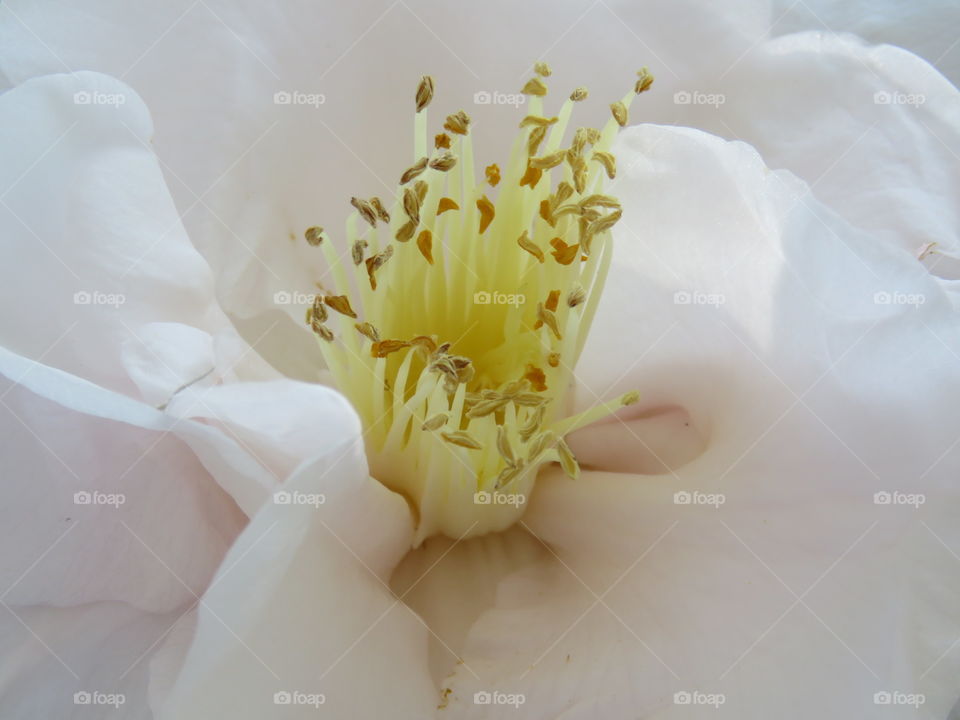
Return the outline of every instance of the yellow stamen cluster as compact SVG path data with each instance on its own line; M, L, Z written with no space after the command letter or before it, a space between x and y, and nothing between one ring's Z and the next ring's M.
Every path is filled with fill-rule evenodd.
M316 298L305 319L319 338L328 368L363 420L372 475L407 498L418 515L417 543L438 532L457 538L503 529L520 518L540 466L556 461L573 478L580 469L563 436L638 399L633 392L574 416L565 416L566 397L612 257L611 229L621 216L619 201L603 192L604 181L616 177L616 161L609 149L635 95L649 88L652 78L644 68L633 91L612 106L613 117L603 129L577 128L568 147L562 146L574 104L587 96L586 88L577 88L553 118L542 112L549 66L537 62L534 76L522 89L529 97L529 113L520 123L521 132L506 163L486 166L484 183L476 181L468 115L463 111L447 116L428 153L427 109L434 95L434 80L424 76L415 94L415 161L401 176L394 200L351 198L355 212L346 220L347 251L341 256L318 226L306 230L306 240L326 254L333 291Z

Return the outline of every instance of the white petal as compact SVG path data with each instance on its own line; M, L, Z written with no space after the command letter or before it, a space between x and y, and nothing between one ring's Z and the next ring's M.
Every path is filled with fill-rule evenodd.
M319 253L302 242L304 228L317 224L327 227L332 238L340 238L350 196L393 195L397 178L410 161L413 92L420 75L435 74L438 90L432 122L463 107L483 117L482 151L491 163L507 149L522 109L475 106L474 94L481 91L517 92L533 62L541 56L555 66L558 99L582 83L591 87L582 122L601 122L609 116L608 103L631 85L633 69L648 64L665 77L697 76L734 60L765 35L772 22L766 2L739 0L720 7L702 0L558 4L542 0L517 7L456 7L431 0L378 7L285 5L282 9L215 1L170 3L148 11L111 0L97 0L78 11L68 3L12 3L0 10L0 40L7 49L0 68L16 83L38 74L88 67L123 78L145 98L157 122L156 145L190 234L216 271L218 293L228 311L243 318L282 309L300 324L303 307L277 306L272 299L277 291L310 293L323 274ZM323 96L324 104L277 105L276 92ZM592 49L602 45L606 50L601 58Z
M357 431L352 408L344 397L326 387L283 379L258 383L249 382L228 384L201 390L187 390L177 396L168 407L168 412L175 417L201 420L222 429L225 436L232 439L271 473L277 483L285 481L304 460L333 452ZM204 437L197 436L201 445L208 443Z
M773 491L749 508L740 493L719 510L674 505L667 484L638 476L585 473L577 485L556 476L541 480L546 500L525 520L560 557L515 574L498 586L497 607L472 627L460 666L448 684L456 717L617 717L629 712L644 717L688 717L689 708L674 703L674 692L722 693L725 705L695 708L719 718L840 716L873 717L875 692L923 693L926 701L919 714L902 707L903 717L945 718L956 697L958 618L947 598L957 593L957 560L916 517L903 526L895 516L912 508L891 508L875 527L864 507L842 499L824 500L822 486L771 503ZM771 472L763 463L750 463L736 478L781 483L804 482L810 475ZM526 698L518 713L511 705L476 706L476 692L520 693ZM923 520L942 537L956 506L947 511L922 512ZM445 602L455 605L461 598L451 592ZM767 459L780 448L764 449Z
M224 714L238 718L289 717L365 718L399 714L405 717L426 717L439 701L427 669L426 630L412 612L390 592L386 580L412 540L413 524L405 501L368 477L361 446L355 438L341 446L341 452L305 466L282 489L290 503L269 503L257 514L228 555L198 611L197 633L172 693L156 711L159 718L203 718ZM275 702L276 693L290 693L294 702L287 708ZM295 698L311 695L315 704L302 704Z
M0 663L0 715L11 720L30 720L41 717L52 718L151 718L147 697L149 663L146 659L178 617L180 612L149 614L120 603L97 603L73 608L4 608L0 617L0 643L5 648Z
M956 278L960 273L960 215L953 200L960 192L960 92L927 63L907 51L888 46L869 46L855 38L809 32L766 41L715 78L687 78L673 86L659 86L643 118L695 127L732 139L740 139L756 147L769 167L788 169L809 183L812 195L857 226L871 232L877 242L889 243L915 255L927 243L938 244L925 264L940 277Z
M212 391L209 403L250 403L248 389L220 390L215 384L239 378L276 377L239 337L215 302L209 269L186 237L149 144L152 128L145 106L125 85L100 75L80 73L75 76L51 76L33 80L0 97L0 112L12 134L4 148L3 203L0 214L4 232L8 289L20 306L0 323L0 340L23 355L162 408L176 395L181 418L186 396L197 406L197 391ZM299 462L321 451L298 439L296 447L283 438L275 423L250 428L239 442L228 432L213 432L194 423L174 424L143 410L131 411L146 428L174 432L188 441L220 483L247 512L254 512L277 479L283 480ZM301 404L277 410L291 426L320 428L317 420L327 409L317 394L281 385L271 387ZM64 389L56 400L81 412L97 414L101 396L93 390L77 403L72 381L48 372L33 375L32 389L43 396L54 397L39 379L48 376ZM257 456L283 455L285 465L265 467Z
M210 477L191 450L170 431L172 423L156 411L49 368L19 359L3 350L0 408L5 463L3 517L5 539L0 556L0 576L7 603L64 605L118 600L154 612L168 612L200 594L246 519L227 494ZM43 387L43 394L33 393L31 386ZM10 376L25 384L12 384Z
M150 146L152 127L146 108L125 85L104 76L84 73L37 78L0 96L0 121L7 130L0 173L0 228L5 240L2 250L6 298L18 303L17 312L6 313L0 326L0 342L13 351L154 404L164 403L179 387L208 372L207 385L223 377L232 378L254 362L214 300L212 278L208 266L187 238L166 188L161 169Z
M182 392L166 414L59 371L0 350L0 374L6 378L0 396L5 442L11 470L6 479L9 538L1 562L12 602L65 604L119 599L149 609L167 610L202 592L220 559L245 520L240 510L252 515L296 466L308 459L334 452L356 430L354 413L343 397L326 388L284 380L267 383L240 383ZM87 505L73 493L95 493L123 496L109 504L103 496Z
M406 555L391 576L391 588L411 608L428 621L431 632L429 654L431 676L436 687L445 687L447 678L460 660L458 656L475 621L495 604L499 581L511 573L550 558L549 551L518 525L506 530L460 541L441 536L434 536ZM468 674L473 671L468 667L463 670Z
M0 354L0 372L22 382L0 386L8 473L1 521L8 532L0 559L2 598L20 635L20 618L41 638L23 642L8 654L12 666L24 673L36 666L39 677L55 674L46 646L56 654L73 653L68 661L82 681L51 691L48 679L37 696L38 686L10 674L10 686L0 687L0 707L16 708L11 717L35 717L40 708L60 708L78 690L126 693L125 717L145 717L146 682L140 668L164 640L166 652L156 660L150 693L164 698L183 660L167 649L176 643L190 644L193 630L190 617L179 617L197 601L246 518L207 473L235 491L251 513L260 506L285 468L263 466L265 457L290 465L298 449L308 458L326 455L331 467L342 461L343 439L360 431L355 416L341 396L327 389L284 381L216 387L205 392L188 391L176 399L180 419L3 350ZM110 620L124 623L122 637L91 615L104 600L127 602L167 616L109 610ZM74 492L97 492L123 499L121 504L78 504ZM55 612L25 605L87 603L86 610L64 611L48 624ZM187 417L196 406L208 411L210 424ZM128 678L113 663L139 666ZM295 430L306 427L317 434L312 440ZM276 421L281 414L290 420L290 427ZM262 411L277 406L275 418ZM251 415L259 408L259 428Z
M524 524L556 554L500 582L495 606L471 628L449 687L458 717L686 717L691 708L674 702L675 692L722 693L726 701L711 717L873 717L875 692L923 693L926 703L910 716L945 717L956 699L960 614L948 599L960 591L960 537L950 519L958 510L960 339L953 307L938 283L909 255L856 230L808 196L804 185L784 172L770 172L751 148L693 131L647 126L629 130L622 147L635 162L622 181L627 232L620 232L620 254L579 375L588 389L584 402L637 386L650 405L684 407L705 442L701 453L675 469L644 475L586 472L574 483L554 471L541 478ZM476 705L476 692L522 693L524 705ZM922 494L923 505L877 503L875 492ZM723 494L723 504L685 504L677 492ZM917 306L875 301L877 291L917 295ZM715 294L716 307L700 296L674 301L674 292ZM445 604L455 607L460 598L451 590Z
M772 11L778 20L774 30L778 35L805 30L820 30L836 32L852 32L873 43L884 43L901 46L916 53L935 66L956 84L960 81L960 53L956 39L960 34L960 11L951 0L927 0L911 3L902 3L891 0L850 1L839 3L828 0L806 0L802 3L794 3L789 0L777 0Z

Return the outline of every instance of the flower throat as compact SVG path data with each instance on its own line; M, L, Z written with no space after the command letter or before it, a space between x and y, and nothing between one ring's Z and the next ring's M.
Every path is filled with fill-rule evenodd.
M566 396L601 293L612 255L611 229L621 216L620 202L603 192L604 183L616 176L616 161L610 150L618 129L626 124L633 97L649 88L654 78L643 68L632 91L610 106L612 116L602 130L582 126L574 131L569 146L562 147L574 105L588 96L585 88L575 89L554 117L542 112L549 66L537 62L535 76L522 88L530 104L505 167L487 165L478 184L466 112L450 114L436 134L428 133L428 109L434 94L433 79L423 76L415 96L415 163L402 173L394 200L350 198L355 211L346 222L347 247L339 253L320 226L308 228L305 239L324 253L334 289L317 295L306 316L337 385L360 414L372 476L407 498L418 517L415 544L438 532L457 539L504 529L521 517L540 466L557 461L569 476L577 478L580 470L564 436L639 399L632 392L572 416L564 416Z

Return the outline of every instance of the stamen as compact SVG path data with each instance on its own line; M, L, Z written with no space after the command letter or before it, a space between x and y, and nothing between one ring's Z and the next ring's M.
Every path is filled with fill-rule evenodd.
M305 232L305 238L309 245L316 247L320 245L323 239L323 227L314 226L309 228Z
M358 211L361 217L369 223L372 227L376 227L377 217L377 213L371 204L367 201L356 197L352 197L350 202Z
M420 175L427 168L428 158L423 157L401 175L400 185L404 185Z
M323 298L323 302L332 309L351 318L356 318L357 316L351 307L349 299L344 295L338 296L326 296Z
M593 154L591 159L599 162L603 165L609 179L614 179L616 175L616 162L614 156L610 153L599 151L595 151Z
M495 217L495 209L493 203L484 195L476 201L476 205L481 215L479 227L479 233L483 234Z
M547 128L549 126L543 125L536 125L531 131L529 136L527 148L528 154L531 156L535 155L540 145L546 136Z
M416 230L417 224L412 221L408 221L396 232L395 239L399 242L405 243L409 241L413 236Z
M531 158L530 163L531 166L538 169L551 169L560 165L566 157L566 151L561 150L543 157Z
M439 200L437 212L436 214L439 215L449 210L459 210L459 206L452 198L444 197Z
M442 172L446 172L453 168L456 163L456 158L451 152L446 152L430 161L429 167Z
M522 94L525 94L537 96L545 96L547 92L546 86L540 78L536 77L529 80L525 85L521 91Z
M441 413L434 416L423 423L421 427L425 431L434 431L446 425L449 416L445 413Z
M535 257L542 264L545 260L544 252L534 243L529 238L528 231L524 231L519 238L518 241L519 246Z
M420 220L419 212L420 208L420 200L419 195L415 188L408 187L404 189L403 202L404 210L412 223L416 226Z
M365 240L358 239L353 244L351 250L352 259L355 265L360 265L364 259L364 252L368 244Z
M365 261L369 280L371 286L371 290L376 290L377 284L375 273L381 267L393 256L393 246L388 245L382 252L378 253Z
M459 431L452 433L441 432L441 436L445 441L458 446L473 450L480 450L483 446L475 439L466 432Z
M639 94L650 89L654 80L653 76L649 71L647 67L643 67L637 72L638 78L635 85L635 93Z
M444 125L444 128L452 133L466 136L470 120L469 116L462 110L455 114L448 116Z
M371 356L379 358L384 358L393 353L410 346L410 342L394 340L375 341L371 347Z
M319 293L305 315L339 388L350 398L362 419L371 475L408 498L418 511L417 544L437 532L460 538L505 528L516 521L543 463L557 463L573 479L580 469L564 436L637 400L633 392L565 418L565 397L597 307L611 259L611 229L623 214L618 200L603 193L603 183L616 176L616 161L610 150L618 127L624 125L632 98L648 89L653 78L643 69L632 91L610 107L614 117L603 129L569 127L573 106L587 97L586 88L576 88L553 116L543 110L550 68L541 62L522 91L530 96L528 114L519 122L520 136L508 158L474 168L470 117L462 110L445 117L442 128L429 128L427 108L434 96L434 80L422 77L415 96L414 164L403 172L394 200L352 198L343 259L318 225L305 230L306 241L323 252L333 274L332 290ZM511 496L509 502L476 500L485 493Z
M381 200L377 197L372 197L370 200L370 204L375 211L379 219L385 223L390 223L390 216L382 204Z
M380 338L379 333L373 325L368 322L361 323L356 323L355 328L363 335L375 343L379 342Z
M432 99L434 91L433 77L427 76L422 77L416 93L416 112L419 113L428 106Z
M425 229L419 234L417 241L417 246L421 253L431 266L435 263L432 256L432 235L430 230Z
M558 122L558 117L547 118L535 115L528 115L522 119L518 127L522 129L531 126L536 127L548 127Z
M547 77L551 75L551 70L548 64L541 61L534 64L534 71L539 75L543 77Z
M624 103L620 101L611 104L610 107L612 114L614 118L620 127L626 126L628 119L628 114L627 109Z

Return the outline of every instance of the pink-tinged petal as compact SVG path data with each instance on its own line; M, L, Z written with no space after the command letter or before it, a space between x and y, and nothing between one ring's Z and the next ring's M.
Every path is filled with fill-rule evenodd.
M11 538L0 562L12 602L62 605L116 599L161 612L200 595L230 544L245 522L244 512L253 515L298 463L334 452L356 429L354 412L340 395L326 388L289 381L253 384L239 383L178 395L177 415L164 413L70 375L1 350L0 373L4 378L0 399L9 469L5 486L9 501L3 505ZM275 415L261 411L275 406Z
M230 381L276 377L240 337L215 302L210 271L184 233L150 144L153 125L140 99L118 81L91 73L37 78L0 97L0 115L8 119L12 140L4 145L2 222L5 230L9 292L19 301L18 312L6 314L0 326L0 340L23 360L29 358L162 409L177 401L177 417L187 417L187 397L198 417L215 415L200 395L211 392L208 405L219 405L222 413L234 413L227 405L251 402L249 391ZM214 432L195 423L159 420L145 408L136 411L151 429L171 430L189 442L209 470L246 512L253 513L274 484L284 479L299 462L321 451L302 438L291 440L275 421L282 414L289 426L318 428L327 406L312 389L279 384L260 400L273 406L300 398L300 406L280 408L269 423L252 417L238 438L232 428ZM79 412L97 414L98 394L91 390L89 401L72 405ZM72 383L64 379L58 402L70 402ZM51 397L36 375L32 388L38 394ZM218 386L226 380L233 390Z
M427 630L409 608L390 591L386 580L411 543L413 526L407 502L368 477L361 446L356 437L324 459L305 465L255 517L228 554L198 610L197 632L172 692L155 709L158 718L205 718L223 713L236 718L291 717L367 718L384 716L417 718L428 716L438 702L437 688L431 683L427 663Z
M925 0L921 2L903 3L892 0L857 0L840 3L829 0L806 0L800 4L786 0L777 0L773 4L773 16L778 20L774 28L775 34L786 34L807 30L855 34L872 43L897 45L916 53L936 67L956 84L960 81L960 45L956 42L960 34L960 8L949 0Z
M627 169L618 191L625 204L618 256L581 367L581 406L637 387L652 421L612 435L610 469L621 470L633 447L636 473L587 471L573 482L554 469L541 478L523 523L549 554L499 581L493 607L474 622L462 644L451 644L464 663L451 664L449 714L460 718L688 717L692 709L718 717L875 717L886 693L902 699L894 711L910 717L944 718L956 701L960 615L951 599L960 591L960 538L951 519L958 512L960 345L955 309L938 281L912 257L856 228L809 196L806 185L784 171L770 172L751 148L693 131L641 125L626 132L620 147ZM671 421L660 408L681 408L703 443L685 456L663 436ZM442 607L456 607L476 591L450 583ZM444 614L425 606L425 620L451 628ZM681 462L649 463L651 449ZM922 706L904 705L905 696L922 697ZM606 458L596 451L591 460L602 471ZM601 427L587 441L605 445Z
M631 86L634 69L649 64L661 78L697 76L733 61L764 35L772 23L766 1L738 0L721 6L702 0L659 0L652 2L505 3L457 7L431 0L344 6L292 3L270 8L251 2L175 2L147 10L120 2L98 0L78 9L67 3L11 3L0 10L0 42L9 50L0 61L0 69L15 83L43 73L89 68L120 77L144 97L156 120L156 147L189 234L215 270L218 296L231 314L243 318L282 311L290 317L265 340L264 354L273 360L302 331L303 306L276 303L275 293L313 292L325 269L319 252L302 241L305 228L319 223L334 239L341 238L350 195L391 197L399 171L409 164L414 89L421 74L435 74L438 88L431 123L462 107L478 118L478 145L490 162L501 160L524 108L477 105L475 93L517 93L534 60L542 58L554 66L555 98L565 97L579 84L591 88L580 122L598 124L609 116L608 104Z
M144 104L125 85L102 75L84 73L37 78L0 96L0 121L8 130L0 176L0 221L5 241L3 247L6 297L18 299L18 312L5 314L0 329L0 340L8 349L87 379L103 387L160 404L183 385L208 372L207 384L236 376L238 363L254 362L214 300L210 269L187 238L150 145L152 124Z
M251 516L269 496L275 486L287 480L302 463L316 457L336 454L345 441L359 432L353 409L344 397L327 387L285 379L256 383L235 383L198 390L186 389L168 406L168 415L186 421L175 430L196 452L215 477L225 476L229 484L230 467L217 471L221 452L240 453L255 460L270 476L269 485L246 489L241 505ZM211 434L222 438L222 442L210 443ZM216 433L203 432L209 428L216 428Z
M152 718L147 696L150 669L149 658L181 615L181 610L159 614L148 613L121 603L95 603L72 608L26 607L0 607L0 644L4 649L0 661L0 715L11 720L32 720L36 718L71 718L77 720L111 717L127 720Z
M4 350L0 410L5 460L3 518L6 539L0 557L0 573L5 602L22 606L34 604L68 605L106 601L121 601L152 612L168 612L202 592L230 544L246 520L229 496L217 485L187 445L170 431L172 423L157 411L54 370L13 358ZM33 392L27 383L42 386L43 394ZM78 405L90 407L91 413L76 409ZM13 384L10 375L25 384Z
M660 86L642 119L690 126L754 145L769 167L787 169L808 183L810 194L856 226L870 232L876 242L885 242L917 257L929 243L936 243L923 264L942 278L960 278L960 212L954 199L960 192L960 92L931 65L909 52L892 46L870 46L855 38L810 32L780 37L760 44L733 66L718 68L713 75Z

